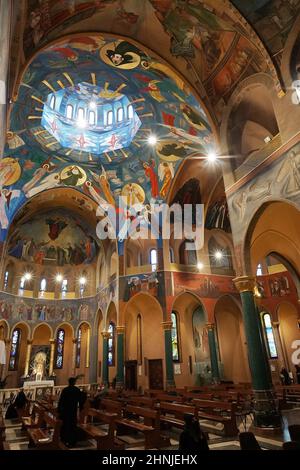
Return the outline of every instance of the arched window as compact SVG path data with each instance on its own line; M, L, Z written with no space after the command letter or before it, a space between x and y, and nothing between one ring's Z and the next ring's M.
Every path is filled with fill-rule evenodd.
M150 252L150 262L152 269L152 271L156 271L157 267L157 250L155 249L151 249Z
M172 357L174 362L178 362L179 360L179 348L178 331L178 327L177 314L174 312L172 312L171 315L172 327L171 331L172 345Z
M19 289L22 293L24 291L25 283L26 281L25 276L22 276L20 280Z
M77 120L80 121L84 121L85 115L85 113L84 108L80 108L82 107L78 108L77 116Z
M89 111L89 124L91 125L95 125L96 121L96 115L95 111Z
M42 278L42 279L40 283L40 287L39 296L42 297L43 297L46 291L47 286L47 282L45 278Z
M109 323L108 331L110 335L108 339L108 365L110 366L114 366L115 364L115 324L112 322Z
M197 265L197 255L194 241L190 240L186 240L180 245L179 252L180 264L187 265Z
M21 333L21 329L17 328L13 330L12 340L10 353L9 364L9 370L14 371L12 370L17 370L19 355L20 349Z
M67 293L68 287L68 281L67 279L63 279L61 287L61 293L62 297L65 297Z
M10 271L6 270L4 276L4 283L3 285L5 291L8 287L9 276L9 272Z
M56 351L55 368L58 369L62 369L63 367L63 359L64 349L65 333L64 329L59 329L57 333L56 342Z
M175 261L174 255L174 251L173 248L170 247L169 250L169 257L170 263L174 263Z
M113 114L112 110L111 110L107 112L106 119L106 124L107 126L111 126L113 123Z
M137 319L137 358L138 364L142 364L142 323L141 316L142 315L138 314Z
M118 122L122 122L123 120L123 109L121 106L119 109L118 107L117 114L117 120Z
M233 274L233 267L232 262L231 251L229 247L223 246L218 243L214 237L211 237L208 243L208 248L210 264L212 274L226 274L228 275Z
M133 115L134 115L133 111L133 107L132 105L128 105L127 110L127 118L129 119L133 119Z
M76 359L75 364L76 362L76 368L79 368L80 366L81 352L81 348L82 332L82 328L81 326L78 330L77 334L76 343Z
M257 265L256 276L262 276L263 272L262 274L262 265L260 264Z
M54 95L52 95L50 99L50 103L49 105L52 110L56 109L55 108L55 105L56 99Z
M271 359L274 359L278 357L277 350L274 337L271 319L271 317L269 313L264 313L263 316L263 323L266 341L269 355Z
M68 104L66 108L66 116L68 119L72 119L73 117L73 106L70 104Z

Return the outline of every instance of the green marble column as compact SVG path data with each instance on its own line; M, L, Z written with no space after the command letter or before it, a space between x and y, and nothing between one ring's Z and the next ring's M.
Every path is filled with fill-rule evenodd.
M110 333L103 330L102 334L103 338L103 352L102 371L102 381L105 386L109 386L109 378L108 359L108 338L110 337Z
M280 428L281 424L280 415L276 406L274 390L270 378L271 378L270 367L266 357L264 339L263 341L260 319L255 302L254 297L255 278L243 276L238 278L234 279L235 286L239 290L242 302L243 318L247 343L249 364L251 373L254 396L254 426L261 428Z
M175 386L174 373L173 361L172 348L172 338L171 334L172 322L170 321L166 321L168 322L163 322L164 335L165 345L165 353L166 375L166 388L173 387Z
M207 324L206 327L208 331L208 340L209 344L210 356L212 375L212 379L213 383L219 383L220 381L220 376L217 351L216 344L215 331L215 325L213 324Z
M117 363L116 384L116 388L123 388L124 386L124 345L125 327L123 326L117 326Z

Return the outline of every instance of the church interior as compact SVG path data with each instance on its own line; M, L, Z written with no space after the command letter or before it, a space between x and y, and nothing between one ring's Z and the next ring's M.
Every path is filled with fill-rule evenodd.
M300 5L300 0L24 0L0 2L0 450L63 449L57 403L71 376L87 398L77 420L82 432L80 445L89 449L177 449L186 414L195 416L206 435L210 450L246 450L242 435L250 432L256 444L248 449L276 450L300 448ZM6 412L22 389L28 400L15 419L6 419ZM170 216L167 235L162 228L165 219L154 211L160 206L177 208ZM188 230L177 232L187 218L190 213ZM42 421L54 431L46 438Z

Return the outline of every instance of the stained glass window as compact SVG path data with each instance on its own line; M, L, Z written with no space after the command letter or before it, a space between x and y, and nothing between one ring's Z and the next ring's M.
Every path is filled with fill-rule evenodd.
M4 277L4 289L6 290L8 286L9 272L10 271L6 271Z
M82 333L82 329L81 326L78 330L77 336L76 351L76 368L78 368L80 367L81 351L81 345Z
M262 276L262 265L260 264L258 264L256 274L256 276Z
M127 108L127 115L128 119L133 119L133 118L134 112L133 114L133 109L132 105L129 105Z
M277 350L274 337L270 314L266 313L263 316L263 321L265 333L268 349L269 354L272 359L278 357Z
M178 333L177 316L178 315L174 312L171 313L172 327L171 331L172 347L172 355L173 361L179 361L179 350Z
M63 329L59 329L57 333L56 344L56 353L55 368L58 369L62 369L63 365L64 344L65 338L65 332Z
M137 356L138 364L142 364L142 331L141 316L142 315L138 314L137 319Z
M110 366L114 366L115 362L115 324L112 322L110 322L108 329L109 334L110 332L110 336L108 339L108 365Z
M10 354L9 365L9 370L16 370L19 356L21 333L20 329L16 328L13 332L12 339Z
M107 112L106 121L106 125L108 126L112 125L113 121L113 113L111 110Z

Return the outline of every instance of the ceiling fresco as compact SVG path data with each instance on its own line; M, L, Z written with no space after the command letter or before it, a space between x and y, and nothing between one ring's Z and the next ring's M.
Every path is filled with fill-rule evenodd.
M80 36L76 35L45 49L34 58L22 77L17 98L11 109L10 123L4 157L0 165L0 217L2 238L5 236L9 223L17 209L30 198L48 189L76 187L81 192L91 197L99 206L118 205L118 195L130 206L137 203L145 204L166 199L177 169L184 159L205 155L213 149L213 137L203 109L184 82L166 64L127 41L109 36L95 35Z
M232 0L232 2L236 7L244 16L254 28L266 45L270 52L276 59L279 64L281 60L281 53L290 31L300 11L300 0L253 0L249 1L241 0Z
M271 75L279 92L280 88L276 70L270 59L264 46L244 19L229 1L201 0L102 0L96 1L74 0L70 1L50 0L30 0L28 4L27 15L23 25L23 50L25 59L29 58L35 50L62 34L86 31L98 31L126 36L134 39L155 51L183 74L192 85L200 91L214 119L219 121L223 110L238 82L255 73L262 71ZM242 14L246 4L256 4L256 2L235 1ZM91 51L94 45L86 43L85 47L87 51ZM291 4L298 0L290 0Z

